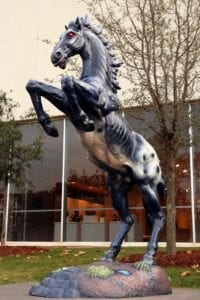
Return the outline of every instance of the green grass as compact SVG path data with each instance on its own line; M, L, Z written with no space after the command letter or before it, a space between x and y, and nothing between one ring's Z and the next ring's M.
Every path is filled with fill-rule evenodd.
M39 253L38 255L12 256L0 258L0 284L16 283L23 282L32 282L39 281L43 278L50 272L64 266L75 266L80 265L87 264L99 259L102 255L105 249L97 248L74 248L60 247L58 248L50 248L48 252ZM200 288L200 274L197 270L190 268L184 267L186 268L166 268L165 270L171 280L172 287L185 287ZM122 248L119 258L135 253L144 253L145 248L134 248L131 247L127 248ZM189 271L188 276L182 276L184 271Z
M196 288L200 289L200 273L195 270L191 268L186 268L186 267L184 268L166 268L165 270L168 275L168 276L170 279L172 287L179 287L192 288ZM188 270L189 274L187 276L183 276L180 274L183 274L187 272Z
M49 272L64 266L73 266L91 263L95 258L97 259L101 257L103 250L90 248L91 249L72 248L68 253L67 248L51 248L48 252L40 253L36 255L16 256L3 257L0 261L0 284L12 283L34 281L39 281L49 273Z

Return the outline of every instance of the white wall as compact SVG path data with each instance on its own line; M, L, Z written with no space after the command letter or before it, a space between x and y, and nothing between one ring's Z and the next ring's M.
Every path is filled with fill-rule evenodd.
M58 75L62 73L62 69L54 68L50 61L50 55L54 46L42 42L43 39L49 39L55 43L58 39L59 35L64 31L64 25L78 16L84 16L87 12L83 2L78 0L0 0L0 89L9 93L9 96L20 103L20 107L16 112L16 119L30 108L32 104L28 94L25 89L25 85L29 79L35 79L43 81L45 78L56 79ZM45 107L51 115L57 115L61 113L50 104L45 105Z

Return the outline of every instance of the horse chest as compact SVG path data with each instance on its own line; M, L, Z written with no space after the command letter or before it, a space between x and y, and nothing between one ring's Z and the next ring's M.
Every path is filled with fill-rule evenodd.
M103 133L99 133L95 131L93 132L89 132L79 133L80 139L82 144L87 150L93 162L102 162L110 167L115 169L119 169L122 165L124 163L124 159L121 155L112 152L106 143L105 138Z

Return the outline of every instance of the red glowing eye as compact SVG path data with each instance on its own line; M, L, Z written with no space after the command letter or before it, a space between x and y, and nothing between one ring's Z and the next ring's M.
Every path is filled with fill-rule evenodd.
M75 36L75 33L71 31L72 32L69 32L67 33L67 37L71 39L72 38Z

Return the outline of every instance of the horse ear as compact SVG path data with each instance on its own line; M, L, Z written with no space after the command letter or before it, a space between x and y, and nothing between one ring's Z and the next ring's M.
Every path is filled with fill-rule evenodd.
M77 17L75 23L76 28L79 30L81 29L81 22L79 17Z
M90 21L87 15L84 15L86 16L82 19L83 25L88 27L90 23Z

